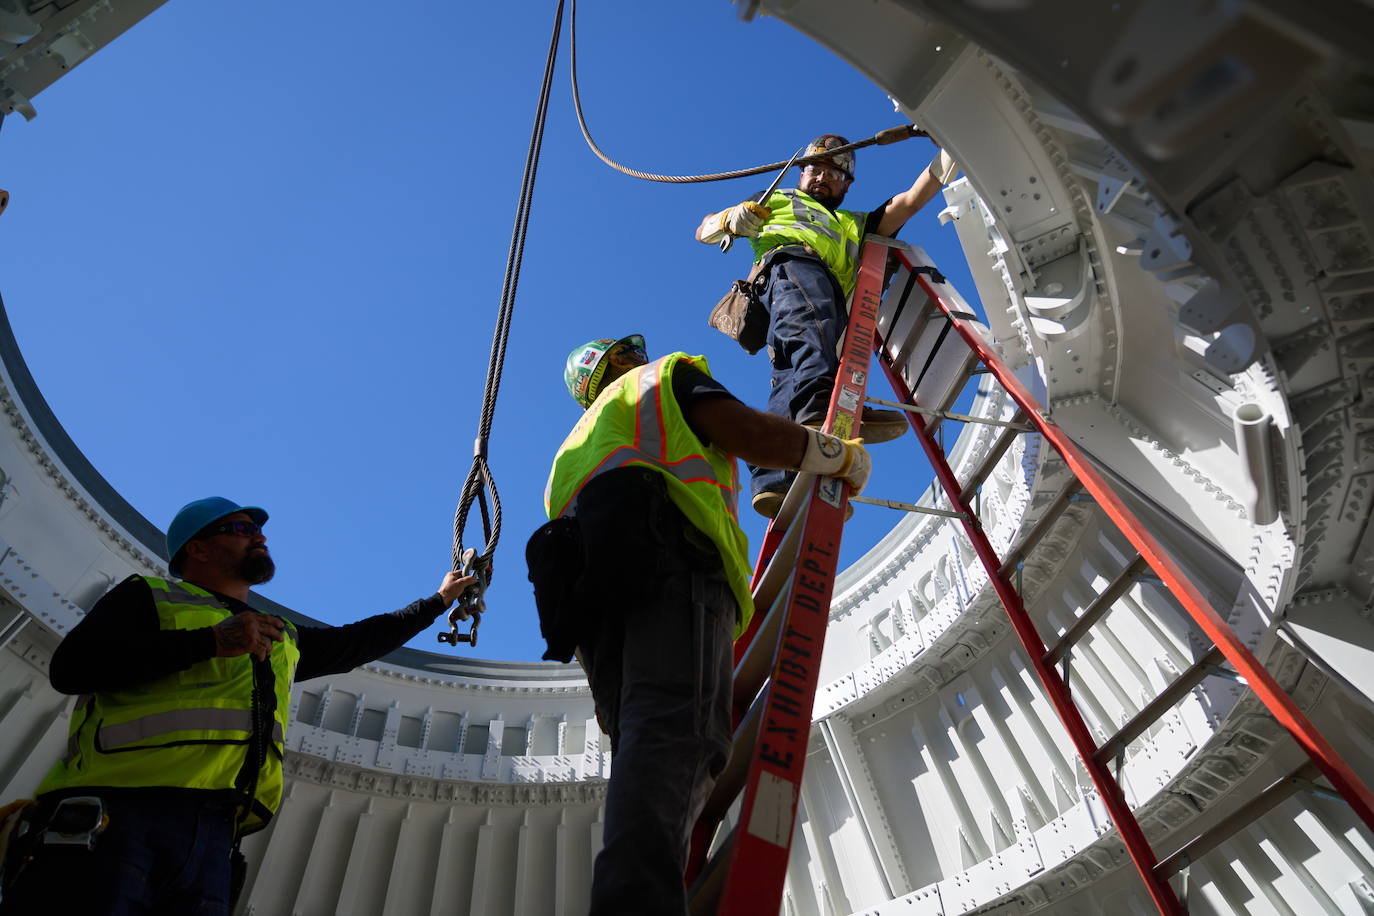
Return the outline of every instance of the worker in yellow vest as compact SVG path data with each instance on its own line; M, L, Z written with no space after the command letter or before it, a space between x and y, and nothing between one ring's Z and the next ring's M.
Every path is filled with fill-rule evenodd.
M765 200L752 199L705 217L695 232L697 240L711 245L730 237L750 238L755 260L754 286L769 315L766 343L772 369L768 411L806 425L820 425L826 416L838 363L838 348L847 320L847 301L855 286L859 248L866 234L891 237L952 178L956 167L947 154L939 153L909 188L869 212L839 209L854 178L854 151L845 151L802 165L798 188L772 191ZM769 519L776 515L791 480L787 472L758 466L751 468L752 505ZM900 437L909 423L903 412L865 409L862 417L865 443L881 442ZM818 157L849 142L839 135L825 134L810 142L803 157Z
M61 693L78 694L64 754L42 783L12 840L0 913L228 914L243 875L238 839L265 826L281 804L283 759L292 681L347 671L391 651L430 625L475 579L449 572L436 593L399 610L339 627L302 626L249 606L249 587L270 581L276 569L262 530L268 512L217 496L190 502L177 513L167 532L169 568L179 579L132 575L101 598L55 650L50 667L50 682Z
M569 391L585 412L556 454L544 496L549 522L532 537L526 553L550 658L567 661L576 650L587 673L599 719L609 734L613 756L605 813L603 848L594 865L592 916L687 913L683 877L691 828L730 752L732 643L752 616L746 539L737 522L736 456L759 466L805 470L845 480L856 493L867 481L870 459L857 440L845 441L744 405L710 376L705 358L677 352L649 362L641 335L593 340L569 354L564 375Z

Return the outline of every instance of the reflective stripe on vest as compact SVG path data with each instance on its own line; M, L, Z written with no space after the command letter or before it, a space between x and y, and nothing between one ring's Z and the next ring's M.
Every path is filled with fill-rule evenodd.
M646 365L638 376L636 404L635 443L617 448L587 475L559 514L566 514L575 502L577 493L592 479L611 470L636 464L653 466L684 483L709 483L719 487L731 517L737 518L737 501L734 480L723 482L718 479L710 460L702 455L690 455L672 462L667 455L665 439L665 422L661 412L657 392L661 371L661 360Z
M756 262L773 249L790 245L805 245L815 250L837 280L846 299L852 292L856 281L857 259L868 214L859 211L829 210L804 192L796 189L774 191L765 204L772 213L758 236L751 240Z
M239 731L249 735L252 728L252 711L210 707L206 708L181 709L147 715L121 724L98 728L96 740L103 751L118 750L121 746L175 732L194 731ZM282 723L273 721L273 741L283 741Z
M668 495L690 523L711 539L719 551L728 580L739 607L739 632L751 617L753 608L748 586L750 574L746 539L737 522L738 474L735 460L717 447L704 445L687 423L672 391L673 368L683 360L710 374L705 358L674 353L625 373L606 386L567 437L555 458L545 492L545 508L550 518L576 514L576 500L589 481L609 471L629 466L647 467L662 473L668 482Z

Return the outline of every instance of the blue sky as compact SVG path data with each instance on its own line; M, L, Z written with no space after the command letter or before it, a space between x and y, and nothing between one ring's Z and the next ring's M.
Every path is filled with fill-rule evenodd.
M203 4L173 0L35 99L38 119L7 118L0 136L0 184L13 195L3 226L3 298L33 376L77 445L136 508L162 527L186 500L216 493L266 507L279 576L260 591L296 610L336 624L394 608L432 591L449 564L453 510L470 463L490 342L554 3L489 4L328 2ZM566 22L490 455L506 518L478 652L479 657L536 661L542 650L522 553L527 535L544 520L541 497L550 459L579 413L560 381L566 352L591 337L645 333L652 356L679 349L708 356L718 378L747 403L765 404L768 366L704 324L708 309L749 263L746 245L726 255L691 238L700 217L762 189L768 178L695 185L646 184L608 169L583 144L571 105ZM835 55L774 19L739 22L729 2L658 4L585 0L579 12L579 72L592 133L612 156L644 172L717 172L782 159L819 132L861 138L903 121L885 95ZM866 210L909 185L934 152L927 140L862 151L846 206ZM870 495L913 500L930 476L911 436L876 448ZM952 227L938 226L939 197L901 233L927 249L968 298L974 295ZM893 511L861 506L845 534L844 563L853 562L898 520ZM410 644L439 651L432 629ZM745 530L756 545L764 525L750 517ZM475 509L467 543L481 540Z

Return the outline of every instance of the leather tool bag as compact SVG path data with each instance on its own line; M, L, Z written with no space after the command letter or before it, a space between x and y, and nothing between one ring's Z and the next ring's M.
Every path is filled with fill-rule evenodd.
M752 355L765 346L769 314L760 299L766 283L766 269L770 259L764 258L755 264L746 279L733 281L729 290L709 313L708 323L736 341L747 352Z
M548 647L542 659L567 663L573 658L579 639L584 616L577 598L578 586L584 572L585 564L581 530L575 517L562 517L548 522L533 533L526 545L527 576L533 585L541 633Z
M604 618L624 613L648 601L661 583L657 575L666 546L663 520L667 511L677 512L669 500L662 474L645 468L630 466L596 476L584 486L577 499L575 516L556 519L538 528L527 542L526 555L529 579L533 583L542 634L548 646L544 658L567 663L578 645L593 642Z

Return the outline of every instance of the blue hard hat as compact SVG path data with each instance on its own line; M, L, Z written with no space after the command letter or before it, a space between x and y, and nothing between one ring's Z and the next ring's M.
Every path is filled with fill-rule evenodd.
M262 508L251 506L242 506L224 497L212 496L190 502L179 510L168 527L166 538L171 573L181 575L176 560L179 550L202 529L213 522L237 512L246 513L257 525L263 525L268 519L268 513Z

